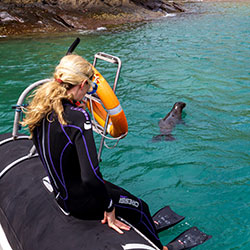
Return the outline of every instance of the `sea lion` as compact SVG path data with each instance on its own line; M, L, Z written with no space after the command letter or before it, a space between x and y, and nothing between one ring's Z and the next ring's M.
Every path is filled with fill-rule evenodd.
M187 103L181 102L176 102L173 107L172 109L164 118L160 120L158 124L160 128L160 135L155 136L153 137L153 141L165 140L168 141L175 140L175 139L171 134L172 130L178 123L182 123L182 110L185 108L186 104Z

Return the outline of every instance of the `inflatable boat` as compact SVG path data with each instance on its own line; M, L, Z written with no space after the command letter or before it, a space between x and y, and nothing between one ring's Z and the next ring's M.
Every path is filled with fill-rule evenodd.
M72 216L65 215L56 202L48 176L28 135L19 133L19 127L20 115L25 98L33 89L49 80L45 79L32 84L21 94L15 107L15 115L12 133L0 134L0 232L5 238L1 238L0 250L2 245L3 250L84 250L102 250L147 249L149 250L158 249L154 244L132 225L131 225L122 218L118 218L131 226L131 230L125 232L121 235L99 221L91 220L80 220ZM165 230L183 220L185 218L175 213L167 206L154 215L153 219L155 221L159 231ZM199 245L211 237L201 232L196 228L192 228L191 238L190 233L184 232L179 239L180 242L192 242L185 249L190 249L194 246ZM97 59L105 60L117 64L118 67L113 89L115 91L120 69L120 62L119 58L103 53L96 53L93 65L95 65ZM92 122L97 131L103 135L99 148L98 157L100 161L103 144L106 137L109 116L107 115L105 125L102 126L98 125L94 118ZM122 139L120 135L117 140ZM91 99L95 97L87 97Z
M132 225L121 218L118 218L131 226L131 230L125 232L122 236L99 221L91 220L80 220L71 216L66 216L57 204L46 172L32 145L32 141L24 134L19 134L13 140L12 133L0 135L0 223L7 239L5 243L3 238L1 238L1 244L10 245L2 250L32 250L36 249L41 250L130 250L160 250L151 241ZM156 223L156 227L159 232L165 230L183 220L185 218L173 212L168 206L154 214L153 218ZM189 249L203 243L211 237L200 231L195 227L193 227L177 237L179 242L183 242L186 246L193 246L182 249Z
M37 249L42 250L49 249L53 250L86 249L101 249L99 250L107 249L111 250L126 249L133 244L139 244L146 249L155 249L150 243L134 230L130 230L121 236L106 225L102 225L100 221L85 221L77 219L71 216L66 216L58 207L50 188L48 179L39 158L29 150L32 148L32 141L25 139L21 139L21 137L25 138L25 135L18 135L19 139L10 141L0 146L0 153L1 157L0 164L0 170L2 173L0 181L0 221L12 249L19 250L32 250ZM10 138L11 134L5 134L0 136L1 141ZM6 172L3 172L7 165L13 167Z

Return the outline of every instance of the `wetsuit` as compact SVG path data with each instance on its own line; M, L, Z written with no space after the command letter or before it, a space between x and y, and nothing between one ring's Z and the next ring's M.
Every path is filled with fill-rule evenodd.
M132 195L127 191L104 180L99 169L96 148L93 136L91 121L88 112L83 109L76 106L69 101L63 101L64 111L64 115L67 125L60 124L54 112L48 116L49 122L46 117L41 121L40 125L35 128L33 134L33 141L39 154L41 160L47 172L54 190L57 202L64 211L80 219L103 219L104 211L110 212L116 206L116 215L120 216L132 224L142 232L159 247L163 248L158 238L147 204L143 201Z

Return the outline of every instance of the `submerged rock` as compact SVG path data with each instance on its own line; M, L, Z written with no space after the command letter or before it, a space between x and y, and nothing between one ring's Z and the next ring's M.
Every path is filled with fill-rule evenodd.
M0 3L0 36L3 37L11 35L18 35L30 33L42 33L80 30L91 29L96 29L105 26L153 19L165 15L167 13L180 12L184 11L183 7L178 3L166 0L36 0L2 0Z

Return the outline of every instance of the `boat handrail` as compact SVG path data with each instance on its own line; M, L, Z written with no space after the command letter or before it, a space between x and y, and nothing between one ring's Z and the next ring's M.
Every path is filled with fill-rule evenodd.
M35 82L27 87L22 93L19 98L16 105L14 121L13 126L12 136L14 140L19 136L17 134L18 132L20 118L20 115L22 111L22 109L23 103L25 99L29 93L31 91L40 85L45 83L51 80L52 79L43 79L45 80L40 80Z

